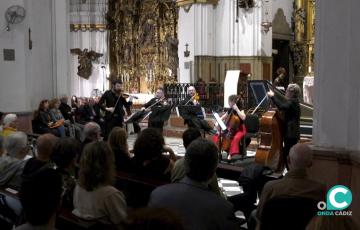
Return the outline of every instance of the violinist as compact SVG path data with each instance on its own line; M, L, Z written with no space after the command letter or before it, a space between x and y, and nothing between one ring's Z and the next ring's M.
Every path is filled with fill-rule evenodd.
M272 90L266 93L271 99L279 110L284 112L284 136L283 140L284 144L283 153L283 161L288 169L287 162L287 157L289 153L290 148L298 142L300 138L300 106L299 99L301 91L299 86L296 84L289 84L286 90L285 95L286 100L282 100L276 96Z
M240 153L240 143L241 139L245 136L246 132L246 128L243 121L245 120L246 116L243 109L241 109L241 106L236 105L239 104L239 96L235 95L231 95L228 99L228 103L230 108L221 118L225 123L227 129L224 133L223 140L224 142L224 137L229 138L230 144L229 148L223 149L228 152L227 160L231 160L233 156ZM217 144L219 140L219 133L213 137L214 142ZM233 122L233 120L237 120L237 122Z
M156 93L154 98L153 98L145 104L144 103L143 107L140 109L147 112L150 112L150 108L154 106L163 106L167 105L164 94L164 90L161 86L156 89ZM156 128L162 131L163 129L164 121L157 119L150 114L148 122L148 127Z
M98 103L100 107L105 113L105 132L104 139L106 140L113 127L117 126L119 127L123 127L124 118L125 114L123 107L125 107L129 116L130 107L132 104L131 100L127 101L122 94L122 82L117 79L112 81L112 89L105 92L102 96Z
M198 113L197 116L190 119L185 120L185 124L187 124L189 128L190 127L201 129L210 134L215 134L215 133L211 126L204 120L204 116L203 113ZM201 106L199 102L199 97L194 86L189 86L187 90L187 95L184 100L180 101L180 105L190 105L202 107Z

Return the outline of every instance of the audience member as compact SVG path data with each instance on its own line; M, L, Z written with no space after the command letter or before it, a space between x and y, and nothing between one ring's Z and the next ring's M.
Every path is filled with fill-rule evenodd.
M80 151L82 154L82 151L87 144L92 142L101 140L101 129L99 125L97 123L93 122L88 122L84 127L83 132L83 136L84 138L81 144L81 151ZM80 160L79 158L78 160Z
M312 152L310 148L307 144L300 143L293 146L290 150L288 158L289 171L284 178L266 183L262 191L258 207L256 213L258 224L261 224L261 221L263 208L267 201L275 197L284 196L290 196L310 198L314 200L320 201L325 200L326 189L325 185L316 181L309 179L307 173L307 168L311 167L312 163Z
M60 110L59 109L60 104L60 100L56 98L54 99L52 99L49 104L50 112L51 116L53 121L60 123L59 124L57 129L59 130L60 134L61 137L65 137L65 129L64 124L65 120Z
M38 137L36 142L37 152L36 158L41 161L48 162L53 151L53 148L58 139L57 137L52 134L48 133L46 134L44 134Z
M59 207L61 196L61 178L57 172L47 164L35 169L28 171L24 169L23 177L23 181L21 185L20 195L20 199L27 222L24 224L14 229L16 230L37 230L41 229L46 230L54 230L55 228L56 213Z
M29 150L27 143L27 136L25 133L17 131L10 134L7 138L5 142L5 146L6 154L0 158L0 186L7 186L16 189L20 189L21 179L21 174L23 169L26 162L25 158Z
M10 135L12 133L17 131L18 125L18 119L16 114L6 114L3 120L3 129L0 135L6 137Z
M73 194L76 183L75 175L76 157L80 155L80 145L78 141L72 138L63 138L58 140L54 146L53 151L51 158L52 162L57 166L57 170L62 177L62 207L67 207L65 208L73 209Z
M79 180L74 191L74 209L73 213L77 216L86 219L96 220L104 224L120 225L120 224L126 217L126 205L124 197L122 193L112 186L114 179L115 170L114 163L114 156L108 144L104 142L93 142L87 145L86 145L81 157L80 163Z
M36 120L40 123L41 127L37 129L41 130L41 132L46 133L48 132L60 137L61 135L61 130L60 130L55 126L55 122L52 118L52 116L49 109L49 101L47 100L42 100L39 104L38 110L35 113L35 120Z
M163 137L157 129L153 128L147 128L140 133L135 142L134 147L134 156L132 159L134 163L135 169L135 173L140 176L157 180L170 181L171 175L171 171L173 167L176 157L172 150L168 147L165 147L165 142ZM167 151L170 153L170 159L162 153Z
M183 224L179 216L174 213L170 210L158 208L140 208L142 209L137 209L130 213L127 219L125 227L126 230L160 230L158 229L165 230L184 230Z
M233 207L230 203L209 190L208 185L209 180L214 176L217 167L218 159L218 151L216 145L209 140L201 139L196 139L187 147L185 158L185 163L186 177L179 182L158 187L151 194L149 203L149 207L166 208L174 211L184 220L184 229L205 229L209 230L214 229L240 229L233 211Z
M123 128L118 127L114 127L110 133L108 140L108 142L114 154L115 158L115 162L116 170L118 171L122 171L129 172L131 169L131 157L128 148L127 137L127 133L125 129Z
M67 120L68 120L72 122L73 124L74 120L72 114L72 110L71 106L70 106L66 103L68 103L68 97L65 95L60 98L60 103L59 110L61 111L62 115L66 121Z
M184 178L186 174L185 169L184 162L185 164L185 158L178 159L175 163L173 170L171 172L171 179L172 183L177 182ZM185 149L191 144L191 142L201 137L201 133L199 129L193 128L188 128L183 134L182 136L183 142ZM209 182L209 189L219 195L223 195L222 194L218 185L217 177L215 173L214 175Z

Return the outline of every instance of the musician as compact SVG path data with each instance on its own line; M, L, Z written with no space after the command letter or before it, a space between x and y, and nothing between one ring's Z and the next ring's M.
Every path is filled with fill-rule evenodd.
M235 95L230 95L228 98L228 103L230 107L230 111L229 109L221 118L222 120L226 122L226 120L228 124L225 123L228 127L227 131L223 135L227 135L227 132L233 132L231 136L232 140L228 152L227 160L231 160L234 155L239 154L241 153L240 148L240 143L241 139L245 136L246 132L246 128L243 121L245 120L246 116L243 109L239 109L241 108L241 103L239 99L239 96ZM238 127L229 127L231 116L237 116L240 120ZM213 137L215 144L218 144L219 139L219 135L218 134ZM229 130L231 129L236 129L234 130Z
M298 142L300 138L300 107L299 98L301 93L300 88L297 84L289 84L286 90L285 94L286 100L282 100L276 96L271 89L267 94L271 99L279 110L284 112L284 136L283 143L284 141L283 156L283 161L288 169L287 161L287 157L289 153L290 148Z
M98 103L102 110L105 111L105 132L104 139L106 140L113 127L117 126L119 127L123 127L124 118L125 112L123 108L124 106L129 116L130 106L132 105L132 101L127 102L125 98L123 97L122 92L122 82L119 80L113 80L112 83L112 89L105 92L102 96Z
M202 113L198 113L197 116L190 119L185 120L185 122L183 122L189 126L187 127L192 127L204 130L210 134L214 134L216 133L204 119L204 115ZM195 87L193 86L189 86L187 90L187 95L184 100L180 102L180 105L190 105L197 106L201 107L200 102L199 104L198 98Z
M141 110L148 112L152 110L148 109L149 107L156 106L163 106L167 105L167 103L164 96L164 90L161 86L156 89L156 93L154 98L153 98L145 104L143 106L141 109ZM150 114L148 123L148 127L156 128L162 131L163 129L164 121L162 121L158 119Z

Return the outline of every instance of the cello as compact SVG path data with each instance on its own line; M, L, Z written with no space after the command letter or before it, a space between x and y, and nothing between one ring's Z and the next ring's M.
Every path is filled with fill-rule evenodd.
M256 151L255 158L255 162L263 165L267 166L276 171L280 171L282 163L281 161L282 157L283 145L283 122L280 113L277 109L271 108L263 114L260 121L259 138L260 140L259 145ZM262 101L268 96L266 94ZM254 113L256 109L252 112ZM259 105L262 103L261 101Z

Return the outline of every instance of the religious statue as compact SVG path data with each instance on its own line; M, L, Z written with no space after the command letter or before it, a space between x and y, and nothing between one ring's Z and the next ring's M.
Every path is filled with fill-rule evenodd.
M85 48L83 51L81 49L77 48L70 50L72 54L77 54L78 56L78 70L77 74L81 77L86 78L84 79L89 79L92 73L92 61L95 61L100 57L104 55L100 53L96 53L95 51L87 51L89 50Z

